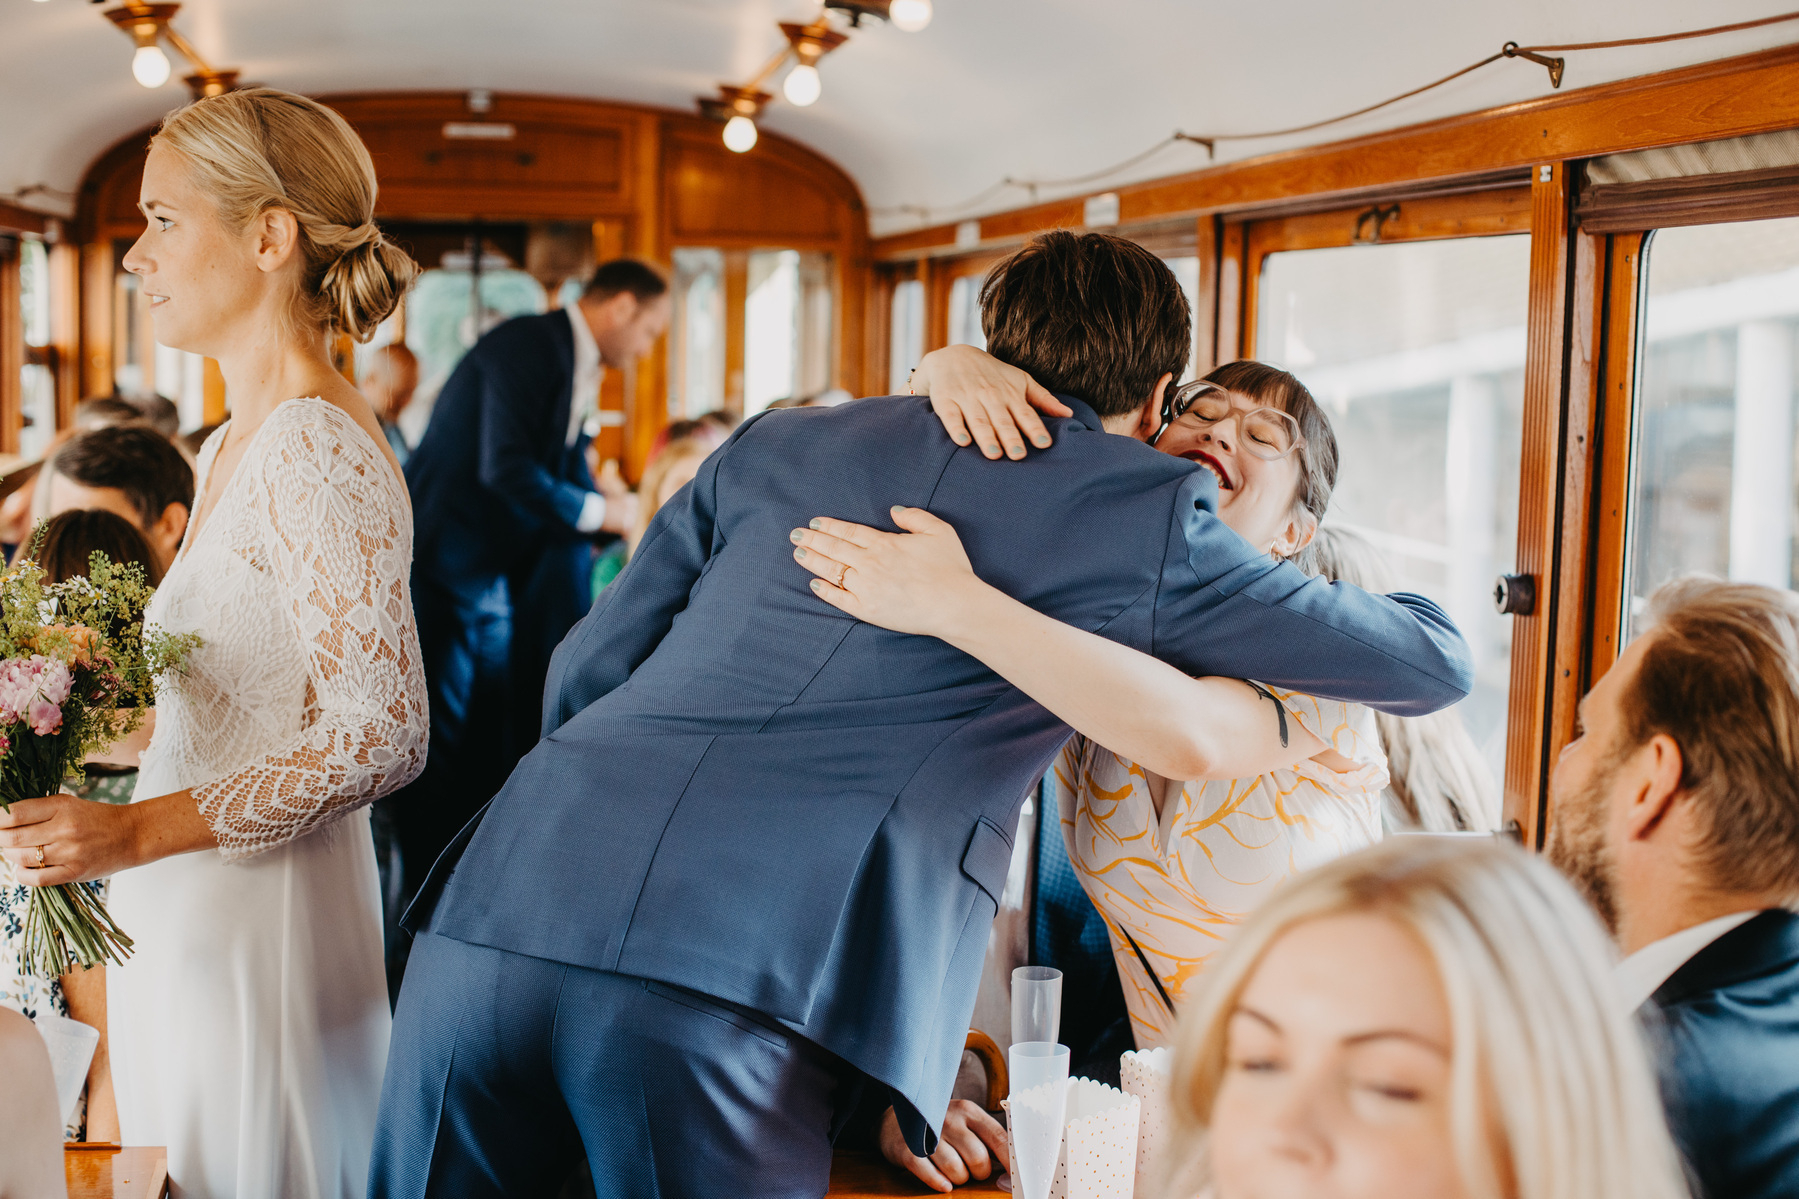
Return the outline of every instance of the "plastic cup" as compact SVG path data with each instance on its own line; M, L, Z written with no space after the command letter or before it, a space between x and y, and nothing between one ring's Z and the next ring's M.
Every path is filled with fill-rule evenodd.
M1024 1199L1048 1199L1060 1155L1065 1122L1070 1056L1068 1047L1046 1042L1026 1042L1012 1045L1008 1054L1011 1089L1007 1107L1012 1156L1011 1169L1013 1193Z

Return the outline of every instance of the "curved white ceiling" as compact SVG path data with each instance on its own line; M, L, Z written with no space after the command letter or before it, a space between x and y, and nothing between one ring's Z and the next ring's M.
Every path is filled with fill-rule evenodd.
M1527 44L1627 37L1748 19L1780 11L1777 0L1514 0L1506 5L1460 0L936 0L936 20L917 35L869 23L821 65L825 96L809 110L773 105L764 123L835 158L861 185L879 233L922 223L899 206L931 205L933 222L1016 206L1031 199L1025 188L1006 189L975 208L950 208L1005 178L1063 179L1108 167L1179 129L1199 134L1285 127L1352 109L1445 74L1514 40ZM743 82L781 43L776 20L806 20L815 9L807 0L187 0L176 23L216 66L240 68L246 79L307 92L417 88L474 88L579 95L685 108L721 81ZM93 156L185 98L178 80L154 92L138 87L129 74L130 44L87 0L0 0L0 196L39 183L70 193ZM1316 134L1219 146L1222 161L1550 94L1545 70L1521 61L1504 61L1415 100ZM1799 39L1796 23L1682 43L1570 55L1565 87L1574 88ZM1179 144L1102 183L1040 191L1044 197L1203 167L1204 149ZM67 212L69 199L39 192L29 206Z

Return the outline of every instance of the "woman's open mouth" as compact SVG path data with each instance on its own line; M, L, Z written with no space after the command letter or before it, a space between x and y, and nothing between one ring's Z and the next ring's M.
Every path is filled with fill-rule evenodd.
M155 308L167 302L168 298L167 296L158 295L147 293L149 301L149 307Z
M1195 450L1184 453L1180 456L1207 468L1216 476L1222 489L1234 489L1234 485L1228 474L1219 462L1210 455L1200 451Z

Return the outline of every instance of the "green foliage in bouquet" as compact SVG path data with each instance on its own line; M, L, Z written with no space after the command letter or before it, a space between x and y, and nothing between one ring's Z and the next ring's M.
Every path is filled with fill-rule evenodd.
M114 564L103 552L93 553L88 574L46 584L42 568L28 556L0 576L0 810L26 799L56 794L68 780L82 777L85 759L138 729L154 701L154 681L163 672L180 670L201 639L195 634L173 634L143 627L143 614L153 592L139 563ZM50 977L107 960L121 962L132 943L106 912L99 881L33 888L25 922L24 962L35 974Z

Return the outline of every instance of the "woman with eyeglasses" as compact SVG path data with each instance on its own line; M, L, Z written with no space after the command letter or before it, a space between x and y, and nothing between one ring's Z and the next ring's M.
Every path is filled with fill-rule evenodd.
M1138 651L1042 616L976 578L953 528L920 510L903 508L895 517L913 536L873 538L857 557L856 615L877 625L939 635L987 664L1053 712L1101 711L1081 721L1054 768L1062 828L1073 864L1109 929L1138 1047L1168 1044L1178 1012L1202 971L1239 922L1288 876L1367 845L1381 837L1380 797L1388 775L1371 713L1362 707L1224 678L1192 678ZM1218 477L1218 517L1252 546L1303 566L1334 485L1339 454L1329 421L1308 391L1290 374L1258 362L1237 362L1169 393L1151 442L1157 450L1191 460ZM976 441L995 459L1004 443L1022 458L1024 440L1048 442L1026 400L1052 412L1062 407L1023 373L965 345L929 354L912 380L960 444ZM827 581L840 578L843 567L814 548L800 562Z

